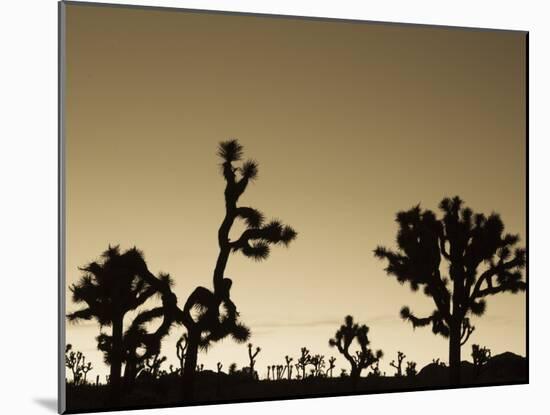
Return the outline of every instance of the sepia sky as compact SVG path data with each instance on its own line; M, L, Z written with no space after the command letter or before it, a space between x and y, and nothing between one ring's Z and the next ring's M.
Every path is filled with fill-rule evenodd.
M380 369L392 375L391 361L400 349L421 367L435 358L448 359L446 339L434 336L429 328L414 329L398 317L403 304L422 315L433 311L432 300L387 276L371 252L378 244L395 247L395 213L418 204L435 210L442 197L459 195L478 213L500 212L508 232L519 233L524 244L526 217L525 33L518 32L467 30L430 27L181 12L68 4L66 12L66 139L67 283L74 283L81 275L78 268L95 259L111 244L142 249L151 272L170 272L181 305L196 285L210 287L217 253L217 229L224 215L223 184L216 155L217 142L238 137L247 155L260 163L259 179L248 188L241 201L293 226L300 234L288 249L275 246L268 261L258 263L236 254L231 257L225 275L233 279L232 297L253 333L252 344L263 347L255 365L263 378L267 365L283 363L285 354L298 357L301 345L316 353L337 356L337 368L349 366L327 343L348 313L370 327L371 346L386 353ZM525 294L489 297L486 315L472 320L477 329L463 350L463 359L468 359L473 342L489 347L495 355L506 350L526 355ZM100 331L95 321L67 325L67 341L85 353L96 367L92 375L108 373L94 339ZM248 364L246 347L226 339L198 358L209 369L222 360L225 370L232 361L241 366ZM175 363L175 342L183 330L177 326L163 344L163 354ZM78 309L67 293L67 311Z

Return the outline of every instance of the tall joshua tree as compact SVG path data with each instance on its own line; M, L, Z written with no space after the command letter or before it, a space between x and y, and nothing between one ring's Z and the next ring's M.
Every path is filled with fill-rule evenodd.
M128 312L137 308L157 292L157 288L141 277L140 272L144 260L141 252L135 248L130 249L122 253L118 246L110 247L101 256L101 260L92 262L80 270L84 273L79 282L70 287L73 301L78 304L84 303L86 307L67 315L69 321L89 320L96 319L101 327L111 326L111 336L101 333L98 339L98 347L109 355L106 359L110 365L110 373L111 395L112 401L116 401L120 395L121 375L121 367L124 359L123 326L124 317Z
M248 340L250 333L248 328L238 321L239 314L230 298L230 290L233 282L224 276L226 267L231 253L240 253L257 261L265 260L270 255L270 245L279 245L288 246L298 235L291 227L274 220L266 223L263 214L255 208L238 205L239 199L252 181L258 178L258 164L251 160L245 161L239 166L243 156L243 148L236 139L219 143L217 154L221 159L221 171L226 183L224 194L225 202L225 214L218 232L219 252L213 274L213 292L203 287L198 287L187 300L183 310L183 321L188 333L188 346L186 354L184 373L184 388L190 396L199 347L205 348L211 343L230 335L236 340L242 342ZM243 220L246 228L238 238L231 240L230 232L236 220ZM199 310L199 316L192 317L191 309ZM218 311L223 307L223 315Z
M249 365L250 371L250 376L255 379L254 370L254 369L256 361L256 356L260 353L261 349L260 347L256 347L256 348L253 352L253 346L250 342L247 347L248 347L248 355L250 363Z
M516 247L520 236L504 233L504 225L499 215L494 213L488 216L473 213L471 209L463 206L463 201L458 197L443 199L439 206L444 216L439 220L435 213L417 206L397 214L398 231L397 238L398 250L391 250L379 246L374 252L376 257L387 261L386 272L402 283L409 282L412 290L417 291L421 286L426 295L432 297L436 309L427 317L418 317L405 306L401 311L402 318L411 322L414 328L431 325L433 332L449 338L450 384L460 385L461 346L465 344L473 330L469 315L481 316L485 312L487 296L506 292L515 293L525 290L526 284L522 279L522 269L527 261L525 249ZM449 267L442 267L445 262Z
M329 339L329 346L336 347L341 354L343 354L350 364L351 368L350 375L352 379L356 380L360 377L362 370L369 367L378 361L383 357L383 353L380 349L374 353L368 346L370 343L368 336L369 328L365 325L361 325L354 323L352 315L345 316L345 323L336 331L334 338ZM360 348L354 353L350 351L350 347L355 339Z

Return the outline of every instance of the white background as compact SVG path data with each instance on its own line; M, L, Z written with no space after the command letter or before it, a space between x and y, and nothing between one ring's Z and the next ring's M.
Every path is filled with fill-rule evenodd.
M0 288L0 384L0 413L53 414L56 403L57 288L57 0L11 0L2 2L0 9ZM472 0L450 1L391 0L376 2L341 0L336 1L274 0L176 1L135 1L139 4L296 15L526 30L530 30L530 208L530 385L433 392L409 393L263 403L157 410L156 413L211 414L222 411L226 414L293 413L365 411L370 413L406 411L410 414L447 414L482 413L516 414L531 409L536 413L547 412L549 405L544 395L549 393L549 330L547 302L550 288L545 249L549 244L545 237L550 231L547 213L550 209L548 196L549 134L547 119L550 112L546 105L549 89L550 25L543 1ZM140 411L145 415L154 411Z

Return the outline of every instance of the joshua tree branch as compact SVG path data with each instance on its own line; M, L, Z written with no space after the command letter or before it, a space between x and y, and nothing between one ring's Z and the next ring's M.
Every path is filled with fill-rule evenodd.
M475 285L471 295L472 300L491 294L495 294L507 290L506 284L502 284L498 286L494 287L491 280L500 273L516 268L522 267L525 263L525 259L521 250L520 253L515 256L515 258L507 262L500 261L497 265L491 267L482 273ZM480 289L485 281L489 287L485 289ZM524 286L525 282L519 285Z
M467 343L471 334L474 332L475 328L473 325L472 327L468 318L465 318L462 323L461 341L460 345L462 346Z

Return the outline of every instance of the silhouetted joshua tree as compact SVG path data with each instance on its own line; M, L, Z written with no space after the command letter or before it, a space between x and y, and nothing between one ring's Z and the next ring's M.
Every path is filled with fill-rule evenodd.
M478 378L483 368L489 361L491 357L491 352L489 348L479 346L478 344L472 344L472 351L471 355L473 360L474 368L474 377Z
M333 376L333 369L335 368L335 364L336 358L332 356L331 356L328 361L329 365L327 372L332 379Z
M250 373L253 379L255 377L255 373L254 369L256 361L256 357L262 349L260 347L256 347L255 351L253 352L252 350L253 346L250 342L248 345L248 353L249 361Z
M102 254L100 262L92 262L81 269L84 273L78 283L71 285L72 298L75 303L85 303L86 307L67 315L69 321L87 320L96 319L101 327L106 326L111 326L112 332L110 336L102 333L98 337L98 346L106 355L105 361L110 365L111 402L114 403L119 400L121 379L121 368L124 358L123 329L123 321L126 313L137 308L159 291L142 277L140 272L145 263L141 252L134 248L128 250L121 254L118 246L110 247ZM162 275L159 281L166 281L168 276Z
M176 344L176 352L177 356L180 366L180 374L183 374L184 369L185 355L187 347L187 333L184 333L178 340Z
M301 350L301 355L298 359L296 365L297 371L301 370L302 372L302 379L306 379L306 370L308 365L311 364L311 357L310 352L306 347L302 347Z
M93 369L91 362L86 363L86 359L82 352L78 351L72 351L72 344L67 344L65 351L65 366L72 371L73 379L73 384L76 385L82 384L86 384L86 378L89 371Z
M393 251L383 247L376 248L374 255L387 261L386 273L396 277L400 283L409 282L413 292L423 287L424 293L433 298L436 308L430 316L423 318L418 317L405 306L401 311L402 318L411 322L414 328L431 325L433 332L449 338L450 384L460 384L461 347L468 339L473 330L468 315L482 316L486 307L485 297L504 292L516 293L525 290L526 284L522 279L521 269L525 266L527 252L522 248L514 248L519 240L519 236L504 233L504 225L499 215L494 213L488 216L473 213L471 209L464 207L461 198L443 199L439 206L444 216L437 220L435 213L429 210L423 210L418 206L397 214L398 231L397 238L398 250ZM448 278L444 273L442 262L448 262Z
M365 325L359 325L354 323L352 315L345 316L345 322L337 331L334 338L329 339L329 346L336 347L341 354L347 359L351 367L350 375L355 381L360 377L362 370L371 366L383 357L383 351L377 350L374 354L368 346L370 342L368 338L368 334L369 328ZM349 349L355 339L360 348L353 356Z
M81 367L81 370L83 374L82 384L87 384L87 373L93 370L92 363L90 362L86 363L85 361L85 357L83 357L83 363Z
M230 375L234 375L237 371L237 364L235 363L231 363L228 369L228 374Z
M199 347L205 348L211 343L222 339L229 335L239 342L247 341L250 335L249 329L237 320L239 315L230 297L231 280L224 275L230 254L240 252L244 255L257 261L265 260L270 254L270 245L282 245L287 246L298 234L290 227L282 224L278 221L265 222L263 213L251 207L238 206L238 202L250 182L256 179L258 174L258 166L256 162L249 160L238 166L233 165L242 159L243 149L236 139L219 143L217 155L222 159L221 170L226 183L224 194L225 200L225 215L218 231L219 252L213 275L213 292L203 287L198 287L188 299L183 310L184 314L183 322L188 331L188 347L186 355L184 373L184 391L191 395L195 367ZM246 228L244 232L234 240L230 240L230 232L235 221L240 219L244 221ZM192 317L191 309L199 310L199 316ZM224 309L224 314L220 315L220 307Z
M379 377L382 375L380 370L379 365L380 361L377 361L372 367L372 371L368 373L368 376L375 377Z
M145 360L145 364L146 370L154 380L158 378L161 371L160 369L162 364L163 363L168 359L164 356L161 356L157 354Z
M404 353L400 351L398 351L397 364L393 359L390 363L390 366L396 369L396 374L394 376L399 377L403 376L402 367L402 363L403 361L406 357Z
M311 357L311 364L313 367L313 376L318 377L323 376L324 374L323 368L324 369L326 365L325 361L325 357L322 355L317 354Z
M293 358L287 355L286 354L285 359L286 366L287 376L290 381L292 377L292 368L293 370L292 364Z
M412 361L407 361L406 366L406 375L407 377L411 377L416 376L417 372L416 367L416 362Z

